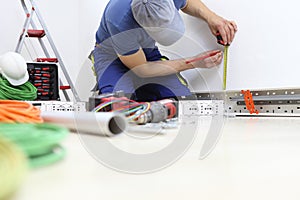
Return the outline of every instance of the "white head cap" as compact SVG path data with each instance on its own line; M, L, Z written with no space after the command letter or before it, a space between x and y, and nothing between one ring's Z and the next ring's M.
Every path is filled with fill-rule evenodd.
M156 41L161 44L165 46L171 45L180 39L184 35L185 29L184 22L176 8L173 0L132 0L131 7L133 15L138 24Z
M11 85L16 86L21 85L27 82L29 78L29 76L27 70L27 65L25 60L19 53L13 52L7 52L0 57L0 73L8 80Z

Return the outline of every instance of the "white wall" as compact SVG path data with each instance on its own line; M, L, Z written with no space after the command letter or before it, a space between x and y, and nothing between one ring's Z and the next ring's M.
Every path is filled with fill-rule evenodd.
M248 89L258 89L275 88L296 87L300 87L300 81L299 77L300 71L299 61L298 61L300 50L300 41L297 36L300 29L299 25L300 17L299 12L300 2L292 0L281 1L263 0L243 0L245 1L233 0L213 1L203 0L215 12L228 19L234 19L238 25L238 31L234 43L229 47L229 53L227 87L229 90ZM190 17L184 16L187 23L187 31L186 35L196 41L196 44L184 43L178 47L181 55L192 54L203 49L213 49L217 47L215 39L208 35L208 29L203 23ZM222 86L222 69L216 69L212 70L199 70L210 87L208 87L204 84L202 79L198 77L198 73L194 71L186 73L192 86L196 91L200 91L208 89L213 90L221 90ZM220 68L224 67L221 64Z
M15 49L21 28L23 24L23 17L24 15L21 9L21 4L18 4L18 2L1 0L0 24L1 25L0 38L1 42L0 49L0 55L8 51L14 51L14 48Z
M261 0L246 0L242 1L234 0L212 1L204 0L207 6L225 18L235 20L238 25L239 30L233 43L229 49L228 74L227 86L228 90L245 89L257 89L291 87L299 87L300 83L299 77L300 71L297 58L300 51L300 40L298 39L300 15L298 14L299 2L292 0L281 1ZM86 100L95 81L90 69L90 63L87 57L93 46L95 32L100 22L101 15L108 0L95 1L91 0L82 1L66 0L62 1L56 0L47 1L35 0L42 13L43 17L47 24L49 30L82 99ZM203 51L222 47L216 43L216 39L211 35L207 26L203 21L183 14L187 30L184 38L171 47L161 47L163 53L172 58L191 56ZM17 42L25 17L20 2L1 0L0 20L1 28L0 35L1 41L0 54L15 49ZM184 73L194 91L217 90L222 90L222 64L218 68L201 70L189 70ZM22 52L27 59L31 59L25 51Z
M76 82L76 88L80 91L82 99L88 99L91 94L90 90L94 87L95 83L95 77L91 69L91 62L87 58L89 54L93 48L95 43L95 34L97 30L100 23L101 17L108 0L99 0L101 1L89 0L81 1L79 0L78 21L79 28L78 32L79 36L79 42L78 46L80 55L78 62L79 66L79 71Z

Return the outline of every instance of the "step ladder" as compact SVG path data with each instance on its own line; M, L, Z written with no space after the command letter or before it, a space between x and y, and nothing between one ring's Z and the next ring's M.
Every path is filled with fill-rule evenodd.
M34 61L39 62L53 62L58 63L59 67L62 71L66 80L69 85L65 87L62 82L61 78L59 78L60 89L61 89L65 97L66 101L70 101L70 98L66 90L67 89L71 89L74 97L75 101L79 102L80 100L75 88L70 77L69 76L65 66L51 37L42 17L34 1L33 0L29 0L26 3L25 0L21 0L22 6L26 14L26 18L21 35L20 35L15 52L20 53L24 44L26 38L29 37L33 38L37 38L40 45L46 57L44 58L38 58ZM46 45L44 42L43 38L46 38L48 42L51 49L52 49L51 53L55 55L55 58L51 57ZM34 21L34 13L38 22L36 24ZM38 29L38 24L43 29Z

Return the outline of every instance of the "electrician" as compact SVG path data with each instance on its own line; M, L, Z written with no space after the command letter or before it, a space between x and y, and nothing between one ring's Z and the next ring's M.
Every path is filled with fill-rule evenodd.
M189 96L191 93L187 86L187 83L180 74L182 71L195 68L210 68L220 64L223 56L221 51L214 50L198 54L190 58L173 60L169 60L161 55L156 43L166 46L172 45L183 36L185 29L184 23L179 13L179 9L188 14L205 20L214 36L220 33L225 44L229 44L233 41L237 28L235 22L226 20L216 14L209 9L199 0L110 0L106 7L99 27L96 33L96 44L94 50L94 65L97 76L98 89L100 94L114 92L122 90L133 99L139 101L152 101L167 98L172 98L180 96ZM186 63L186 59L194 59L198 57L202 57L207 54L215 54L210 57L198 62Z

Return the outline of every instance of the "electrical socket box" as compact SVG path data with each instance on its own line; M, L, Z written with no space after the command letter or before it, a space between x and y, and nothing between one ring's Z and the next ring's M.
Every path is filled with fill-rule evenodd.
M71 102L53 101L28 101L28 103L30 103L34 106L38 107L41 111L54 112L68 112L72 111L77 112L86 112L86 102Z
M184 116L206 116L223 115L224 113L224 101L222 100L187 100L185 101L179 101L178 103L179 109L179 117Z

